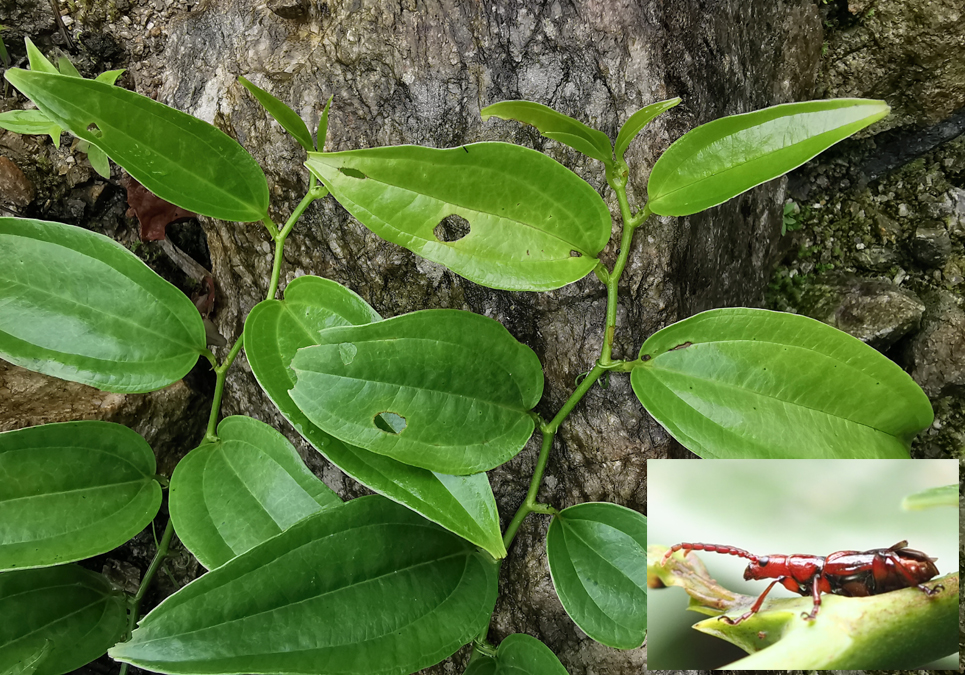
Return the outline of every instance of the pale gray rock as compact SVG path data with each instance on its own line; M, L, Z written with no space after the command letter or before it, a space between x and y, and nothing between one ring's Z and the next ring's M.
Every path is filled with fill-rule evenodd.
M907 351L908 367L913 378L931 398L942 396L965 394L965 313L952 294L944 291L938 291L925 296L926 310L920 332L911 343Z

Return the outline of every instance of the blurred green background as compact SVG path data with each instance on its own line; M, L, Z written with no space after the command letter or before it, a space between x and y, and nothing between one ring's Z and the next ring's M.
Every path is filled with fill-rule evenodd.
M906 538L910 546L936 558L941 575L958 570L959 509L950 507L904 512L900 505L905 496L929 488L959 483L956 460L647 460L648 543L669 546L683 541L733 545L759 555L803 553L825 556L835 551L886 548ZM746 653L723 641L701 634L690 627L707 616L685 610L689 598L681 588L653 589L648 593L648 670L714 669L743 657ZM759 596L769 582L743 581L746 561L735 556L698 552L711 575L732 591ZM799 597L777 585L767 597ZM957 656L932 666L958 670Z

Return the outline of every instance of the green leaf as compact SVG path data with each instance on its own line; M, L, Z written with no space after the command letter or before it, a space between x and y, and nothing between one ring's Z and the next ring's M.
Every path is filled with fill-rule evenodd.
M306 124L291 108L268 92L258 87L243 77L238 77L239 81L259 102L271 116L309 152L315 151L311 134Z
M35 675L62 675L95 660L123 636L127 629L127 603L124 595L113 591L105 578L75 565L66 565L51 568L5 572L0 575L0 673L8 668L23 667L38 656L42 659L36 663Z
M125 72L125 69L119 69L117 70L109 70L99 74L94 79L99 82L103 82L107 84L114 85L119 77Z
M131 640L109 650L112 658L160 673L306 673L348 675L380 675L412 673L444 659L477 635L488 622L498 592L495 562L472 545L410 511L379 496L369 496L313 515L202 577L170 597L141 621Z
M82 77L75 67L66 56L61 56L58 61L58 65L59 73L65 75L79 78Z
M45 114L38 110L16 110L0 113L0 127L15 133L37 135L50 135L55 147L59 147L60 135L62 131L60 127L49 120Z
M626 151L630 144L649 122L664 112L680 104L681 98L674 98L651 104L639 110L629 117L620 129L615 146L615 154L618 160L623 160Z
M38 670L42 662L51 651L53 644L51 640L46 640L44 646L40 647L32 654L24 657L12 666L0 671L1 675L34 675Z
M547 536L547 557L554 586L564 608L580 629L597 642L620 649L633 649L643 644L647 628L646 541L646 517L632 510L610 503L583 503L563 510L551 523Z
M32 71L59 74L59 70L44 56L29 38L25 38L25 42L29 65Z
M93 169L102 177L109 180L111 176L109 158L97 145L89 144L86 151L90 163Z
M641 347L642 363L632 370L631 381L635 393L649 413L688 449L705 458L907 458L911 439L933 421L930 401L912 379L891 361L853 337L807 317L755 309L738 308L706 311L656 332Z
M145 97L101 81L82 79L44 72L9 69L4 76L54 122L80 138L96 145L155 195L187 210L228 221L260 221L267 214L268 192L265 176L252 157L235 141L212 125Z
M268 425L248 417L232 416L221 421L218 427L218 442L204 444L189 453L176 467L170 483L170 511L178 537L206 568L213 569L283 531L300 520L323 509L342 504L341 500L307 469L294 448L283 435Z
M834 99L780 105L745 114L725 117L697 127L673 143L654 165L648 183L649 207L653 213L669 216L690 215L722 203L758 185L791 171L826 149L887 115L891 109L882 101L855 99Z
M412 146L399 146L335 153L309 153L308 167L355 218L382 238L447 267L470 280L486 286L510 290L552 290L581 279L597 265L596 256L610 239L611 219L605 203L588 184L549 157L529 149L502 143L480 143L444 150ZM470 233L454 241L445 241L433 232L439 223L453 214L469 221Z
M450 476L407 465L390 458L342 443L315 426L293 402L287 392L295 385L295 376L289 365L299 348L318 344L319 332L335 326L358 325L380 320L378 314L353 292L330 280L303 275L286 286L284 301L267 300L253 308L245 323L244 336L246 356L257 380L276 406L299 433L330 461L358 482L404 505L481 547L498 559L507 555L502 540L497 509L487 476L483 473L466 476Z
M327 138L328 122L329 113L333 98L333 96L330 96L321 114L317 130L317 147L320 151L324 151L325 142Z
M480 653L476 653L463 675L497 675L498 664L494 658Z
M151 270L131 252L105 236L73 226L36 220L0 218L0 299L4 305L0 317L0 358L31 370L115 392L136 393L160 389L187 375L206 346L203 322L191 300Z
M547 646L537 639L525 634L511 634L500 643L495 659L488 657L477 657L466 671L464 675L568 675L566 671L556 656Z
M905 510L920 510L937 507L946 506L959 506L959 486L955 484L950 485L927 489L907 496L902 501L902 508Z
M613 150L611 142L607 135L551 108L538 103L523 100L501 101L481 109L481 117L485 123L491 116L506 120L515 120L536 127L544 137L560 142L592 158L599 160L608 166L613 163L612 154Z
M369 324L329 329L318 334L318 345L300 349L291 364L298 381L289 393L294 402L314 424L342 441L432 471L460 475L489 470L511 459L521 450L536 426L529 412L541 398L543 383L541 365L532 350L518 342L499 322L470 312L454 310L424 310ZM404 419L405 427L397 433L385 430L375 420L387 411Z
M150 523L160 508L161 490L155 479L155 457L150 447L138 433L118 424L95 420L44 425L0 434L0 570L46 566L79 560L109 551L127 541Z

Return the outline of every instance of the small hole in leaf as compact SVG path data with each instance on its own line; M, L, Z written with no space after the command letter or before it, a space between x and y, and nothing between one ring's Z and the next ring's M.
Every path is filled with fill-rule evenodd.
M578 251L574 250L570 250L570 257L579 258L577 257L582 257L582 253Z
M403 431L407 425L405 418L395 413L386 411L376 415L374 419L375 426L381 430L394 435L397 435Z
M88 126L87 130L92 133L96 137L100 137L104 134L99 128L96 123L92 123Z
M448 243L458 241L469 234L471 227L469 222L463 218L457 215L450 215L442 220L434 229L433 232L438 241Z
M365 179L368 177L363 173L356 169L344 167L339 168L339 172L347 176L359 179Z

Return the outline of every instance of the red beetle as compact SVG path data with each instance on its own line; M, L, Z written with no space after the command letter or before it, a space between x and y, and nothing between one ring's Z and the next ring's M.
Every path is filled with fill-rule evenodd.
M825 557L803 554L758 556L733 546L696 543L679 543L669 549L663 559L664 564L676 550L700 550L738 556L750 561L744 573L744 580L775 579L758 598L749 611L735 620L724 616L718 618L733 626L749 618L759 611L764 599L775 584L780 583L790 591L814 598L811 613L801 613L804 620L814 620L821 604L820 593L829 593L851 597L871 596L913 586L932 597L944 588L940 585L928 589L923 583L940 574L933 559L922 552L907 548L907 541L902 541L888 548L863 551L839 551Z

